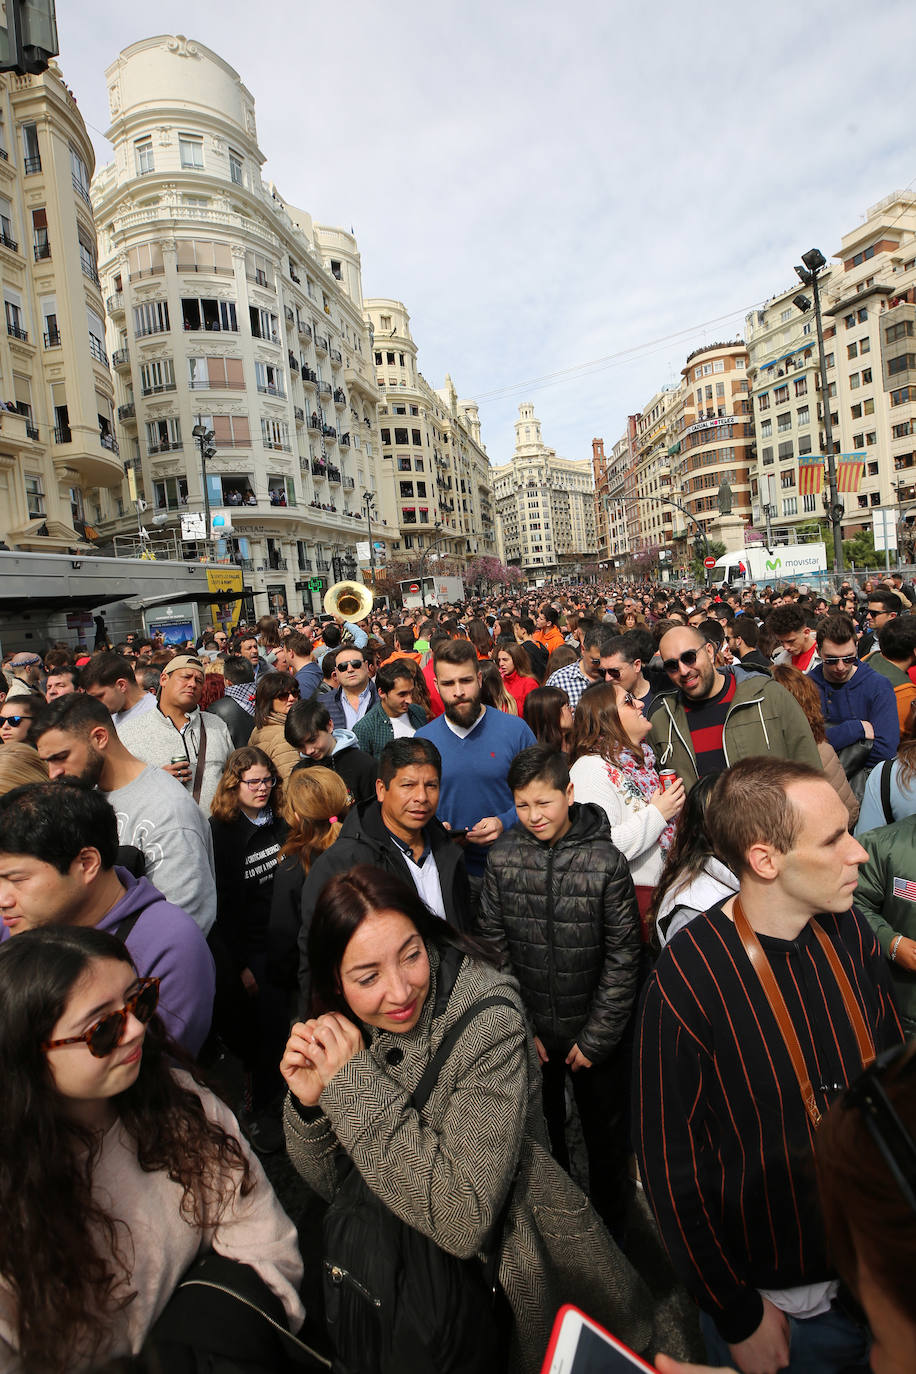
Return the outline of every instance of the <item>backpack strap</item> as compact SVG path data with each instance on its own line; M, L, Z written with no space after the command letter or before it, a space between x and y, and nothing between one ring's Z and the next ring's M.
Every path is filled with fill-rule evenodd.
M110 928L109 933L125 943L133 929L143 913L139 910L128 914L122 918L114 927Z
M880 801L886 825L891 824L894 820L891 798L891 777L894 759L884 760L881 766L880 781Z
M515 1004L506 997L495 995L483 999L465 1011L446 1033L436 1051L427 1065L409 1101L409 1105L419 1113L425 1105L435 1085L443 1065L467 1026L485 1009L495 1005L505 1005L517 1011Z
M199 712L200 730L200 740L193 786L193 800L199 804L201 793L206 755L206 730L202 712Z

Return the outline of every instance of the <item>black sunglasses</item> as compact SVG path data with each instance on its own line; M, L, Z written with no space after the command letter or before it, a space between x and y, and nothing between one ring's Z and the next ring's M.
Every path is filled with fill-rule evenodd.
M597 671L605 677L615 681L619 681L621 676L621 670L617 668L604 668L598 667Z
M364 666L364 659L357 660L337 661L335 666L338 671L352 669L357 669Z
M151 977L140 980L122 1008L107 1014L80 1035L46 1042L43 1049L48 1050L74 1044L85 1043L93 1057L103 1058L113 1052L123 1037L127 1022L128 1015L132 1014L144 1026L149 1022L156 1010L159 998L159 978Z
M841 664L849 666L858 662L858 658L857 654L840 656L825 656L822 661L825 665L834 666Z
M675 658L663 660L662 667L666 673L672 674L678 671L679 665L683 664L686 667L692 667L696 662L700 652L699 648L685 651Z
M0 717L0 728L3 723L7 723L14 727L18 727L23 721L31 721L32 715L8 715Z

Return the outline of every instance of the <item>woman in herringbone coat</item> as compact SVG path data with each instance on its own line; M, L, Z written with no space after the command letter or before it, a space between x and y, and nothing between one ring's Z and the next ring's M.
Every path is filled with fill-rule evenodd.
M509 1369L534 1374L541 1366L554 1317L563 1302L577 1303L638 1351L647 1349L651 1334L651 1299L641 1280L614 1244L586 1197L548 1153L540 1096L540 1072L515 979L494 969L467 940L430 915L413 887L366 865L331 879L315 910L310 939L314 1020L294 1025L280 1069L291 1089L284 1112L289 1159L320 1196L330 1201L340 1184L342 1156L348 1156L370 1189L395 1215L453 1255L466 1259L499 1250L498 1274L514 1318ZM408 1102L426 1066L451 1027L473 1006L494 997L500 1000L476 1014L449 1053L421 1115Z

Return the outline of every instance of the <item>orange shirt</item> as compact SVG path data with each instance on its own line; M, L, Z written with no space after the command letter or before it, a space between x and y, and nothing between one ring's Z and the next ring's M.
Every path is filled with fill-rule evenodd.
M533 641L546 649L549 654L566 643L562 634L557 626L550 624L543 630L536 630L533 636Z

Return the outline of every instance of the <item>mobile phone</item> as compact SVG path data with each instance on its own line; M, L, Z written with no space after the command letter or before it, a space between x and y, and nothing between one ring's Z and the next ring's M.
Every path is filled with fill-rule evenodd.
M468 828L452 828L449 832L449 837L455 839L465 838L468 833Z
M618 1340L574 1306L567 1304L560 1309L557 1315L541 1374L633 1374L634 1370L656 1374L653 1368Z

